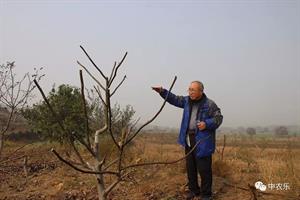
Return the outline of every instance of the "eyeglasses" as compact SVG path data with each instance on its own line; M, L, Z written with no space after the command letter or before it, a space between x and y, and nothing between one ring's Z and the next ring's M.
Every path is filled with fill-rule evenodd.
M192 88L189 88L187 91L187 92L192 93L201 92L201 90L197 90Z

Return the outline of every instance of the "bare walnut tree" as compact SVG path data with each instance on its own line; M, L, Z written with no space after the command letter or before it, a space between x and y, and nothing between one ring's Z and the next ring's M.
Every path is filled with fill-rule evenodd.
M32 74L27 73L23 75L20 79L17 79L17 75L15 73L15 62L7 62L7 64L0 65L0 108L3 112L3 118L0 123L0 160L1 158L1 154L3 150L5 138L5 134L9 131L17 113L19 111L27 104L28 100L32 97L31 93L36 86L33 83L33 79L39 81L45 75L39 75L39 71L43 68L38 69L34 68L34 73Z
M169 162L129 163L124 161L126 160L125 152L127 148L141 131L144 127L153 122L163 109L166 103L166 98L160 108L153 117L138 128L135 127L137 123L134 123L128 127L123 127L121 135L114 133L114 129L112 121L113 114L112 113L111 99L123 83L127 76L124 76L114 88L112 86L117 77L119 69L127 56L127 51L119 63L115 63L109 76L105 75L101 70L94 62L84 48L80 46L86 56L99 73L101 80L97 79L98 75L93 75L85 66L78 61L77 62L96 83L94 87L103 105L103 110L104 122L98 124L105 124L92 134L89 125L89 117L87 113L87 104L85 96L84 81L81 69L80 71L81 90L83 111L85 114L85 122L86 132L85 130L86 138L77 138L77 142L84 146L89 153L91 159L83 158L82 153L79 152L76 143L71 144L78 160L77 162L65 158L54 149L51 150L60 160L74 169L83 173L95 175L97 182L98 200L106 200L109 194L121 181L125 181L128 176L133 174L136 168L147 165L163 165L176 163L184 159L188 154L182 158ZM116 149L116 154L111 154L110 152L100 153L101 148L100 143L100 134L108 133L111 140L112 140L114 149ZM56 116L55 112L37 81L35 83L40 91L52 114ZM56 118L59 125L65 133L72 135L72 131L66 129L63 123ZM114 177L112 182L105 181L107 176ZM169 89L171 91L176 81L176 75ZM198 144L197 143L190 153L191 153ZM93 142L91 138L94 138Z

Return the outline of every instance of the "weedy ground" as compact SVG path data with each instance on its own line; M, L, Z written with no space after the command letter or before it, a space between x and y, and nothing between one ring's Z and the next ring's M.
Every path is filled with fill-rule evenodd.
M213 187L214 199L219 200L252 199L300 199L300 136L280 138L272 135L261 134L250 137L244 134L236 135L226 135L226 140L224 148L224 134L217 136L217 150L213 156ZM54 143L42 142L36 142L27 145L13 154L7 161L0 161L0 199L67 199L97 199L97 194L94 176L80 173L62 163L49 151L53 146L65 156L71 154L66 148ZM140 167L110 194L109 199L130 200L183 200L187 191L187 181L185 171L185 162L181 161L175 164ZM176 142L177 138L176 134L157 133L153 134L143 133L130 147L125 155L128 163L136 163L156 161L172 161L184 156L184 151ZM25 143L7 141L3 155L8 156ZM262 181L267 187L266 194L252 190L256 181ZM272 184L286 184L288 188L279 187L271 188ZM24 168L24 156L27 156L27 164ZM113 177L106 177L107 182L113 181ZM106 142L103 147L108 149L110 144ZM82 149L82 153L88 158L86 152Z

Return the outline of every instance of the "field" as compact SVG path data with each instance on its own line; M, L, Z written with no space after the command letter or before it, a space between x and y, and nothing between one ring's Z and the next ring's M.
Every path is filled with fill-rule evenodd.
M213 185L214 199L220 200L249 199L300 199L300 136L278 138L272 135L261 134L250 137L243 134L225 136L221 133L217 138L217 150L213 157ZM94 176L83 174L72 169L61 162L49 150L54 147L63 154L67 155L69 151L57 144L45 142L24 143L8 141L4 149L4 157L9 155L9 159L0 161L0 199L97 199L97 194ZM185 199L187 179L185 173L185 162L181 161L171 165L157 165L138 168L134 174L116 188L109 197L110 199L129 200L147 199L152 200L161 199L168 200ZM127 152L126 157L129 162L172 161L184 156L182 148L176 142L177 135L162 133L153 134L142 133ZM267 187L265 193L255 189L254 183L261 180ZM107 181L113 181L108 176Z

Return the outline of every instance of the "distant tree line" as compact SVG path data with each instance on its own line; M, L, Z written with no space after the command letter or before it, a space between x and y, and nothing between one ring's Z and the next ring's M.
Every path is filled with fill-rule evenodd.
M288 130L286 126L278 126L280 127L276 127L274 130L274 134L277 136L287 136L289 134ZM251 127L249 127L246 129L246 133L250 136L252 136L256 135L257 132L255 128Z

